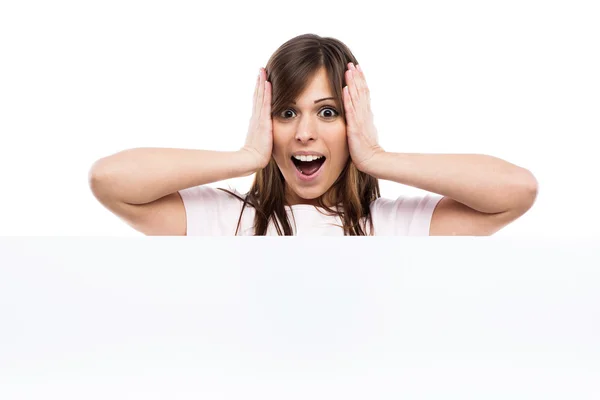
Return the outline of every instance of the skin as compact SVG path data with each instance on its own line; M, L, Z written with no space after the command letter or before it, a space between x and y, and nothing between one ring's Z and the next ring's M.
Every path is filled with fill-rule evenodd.
M286 200L288 205L303 204L317 205L317 199L327 193L341 173L349 157L348 143L346 133L346 124L340 113L341 105L337 105L334 99L323 100L315 104L315 100L334 96L325 71L322 67L315 75L306 88L296 100L296 104L291 104L279 115L273 117L273 157L286 181ZM298 151L313 151L323 154L326 158L319 177L311 182L302 182L296 175L296 168L291 159L292 154Z
M439 194L443 196L433 212L429 236L461 235L472 236L486 236L492 234L524 214L533 204L537 196L538 182L530 171L496 157L480 154L430 154L385 152L379 145L370 104L370 91L361 67L348 62L345 74L346 85L343 89L343 105L346 116L345 123L338 117L331 122L317 114L326 103L315 105L311 101L332 95L324 71L319 71L294 107L295 114L286 110L282 114L290 113L290 120L276 116L273 121L273 145L268 141L261 142L254 137L250 137L248 146L251 152L259 155L263 154L253 146L255 142L261 147L273 149L275 159L286 180L289 204L314 204L313 200L326 193L340 173L349 155L358 170L379 179L384 179ZM296 178L290 157L293 152L298 150L319 151L327 157L324 174L308 186ZM264 101L269 112L270 86L266 81L265 89L269 95L264 99L258 95L258 102Z

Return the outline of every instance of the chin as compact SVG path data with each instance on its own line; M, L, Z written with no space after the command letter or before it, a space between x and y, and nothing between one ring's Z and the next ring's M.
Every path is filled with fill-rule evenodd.
M306 200L313 200L318 198L326 192L321 187L302 187L292 186L291 188L296 195L300 198Z

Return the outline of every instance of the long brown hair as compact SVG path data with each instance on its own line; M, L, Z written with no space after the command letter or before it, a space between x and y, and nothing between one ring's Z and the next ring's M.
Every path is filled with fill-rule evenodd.
M311 78L320 68L325 67L335 98L343 106L342 90L345 82L344 75L349 62L359 64L347 46L337 39L310 34L303 34L287 41L274 52L266 65L267 79L272 85L272 116L278 115L301 94ZM327 211L327 215L337 215L342 219L344 235L357 236L367 235L366 224L367 220L370 228L369 234L373 236L373 226L370 210L370 203L380 197L378 179L358 170L349 156L344 169L327 193L317 199L318 206ZM272 157L268 165L256 173L254 181L248 193L243 198L225 189L218 188L244 201L236 229L235 236L239 233L242 215L247 204L255 208L254 227L254 235L266 235L269 222L273 221L278 234L288 236L293 234L285 208L285 181L274 159ZM324 204L325 196L333 204L340 204L341 208L331 209ZM341 106L340 116L345 119L345 108Z

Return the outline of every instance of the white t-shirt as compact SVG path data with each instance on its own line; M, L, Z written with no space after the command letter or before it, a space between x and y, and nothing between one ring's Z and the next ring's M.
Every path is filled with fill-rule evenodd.
M230 194L209 186L201 185L179 191L185 207L188 236L233 236L236 230L243 202ZM425 196L400 197L394 200L383 198L379 198L372 202L370 207L373 223L374 234L380 236L429 236L431 218L436 205L444 196L428 192ZM291 206L285 206L293 233L298 236L343 236L342 220L337 216L329 216L324 209L320 213L315 206L300 204ZM247 236L255 235L253 227L255 211L252 206L247 205L244 210L238 235ZM267 228L267 235L279 235L272 221ZM238 191L231 191L244 198Z

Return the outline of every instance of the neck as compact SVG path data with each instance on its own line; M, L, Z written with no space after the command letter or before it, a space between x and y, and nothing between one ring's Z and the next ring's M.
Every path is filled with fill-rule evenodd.
M286 185L286 199L285 204L290 206L294 205L303 204L317 206L319 206L318 200L322 198L323 204L327 207L334 207L336 202L334 200L336 196L333 188L331 188L323 195L313 199L306 199L302 198L292 191Z

